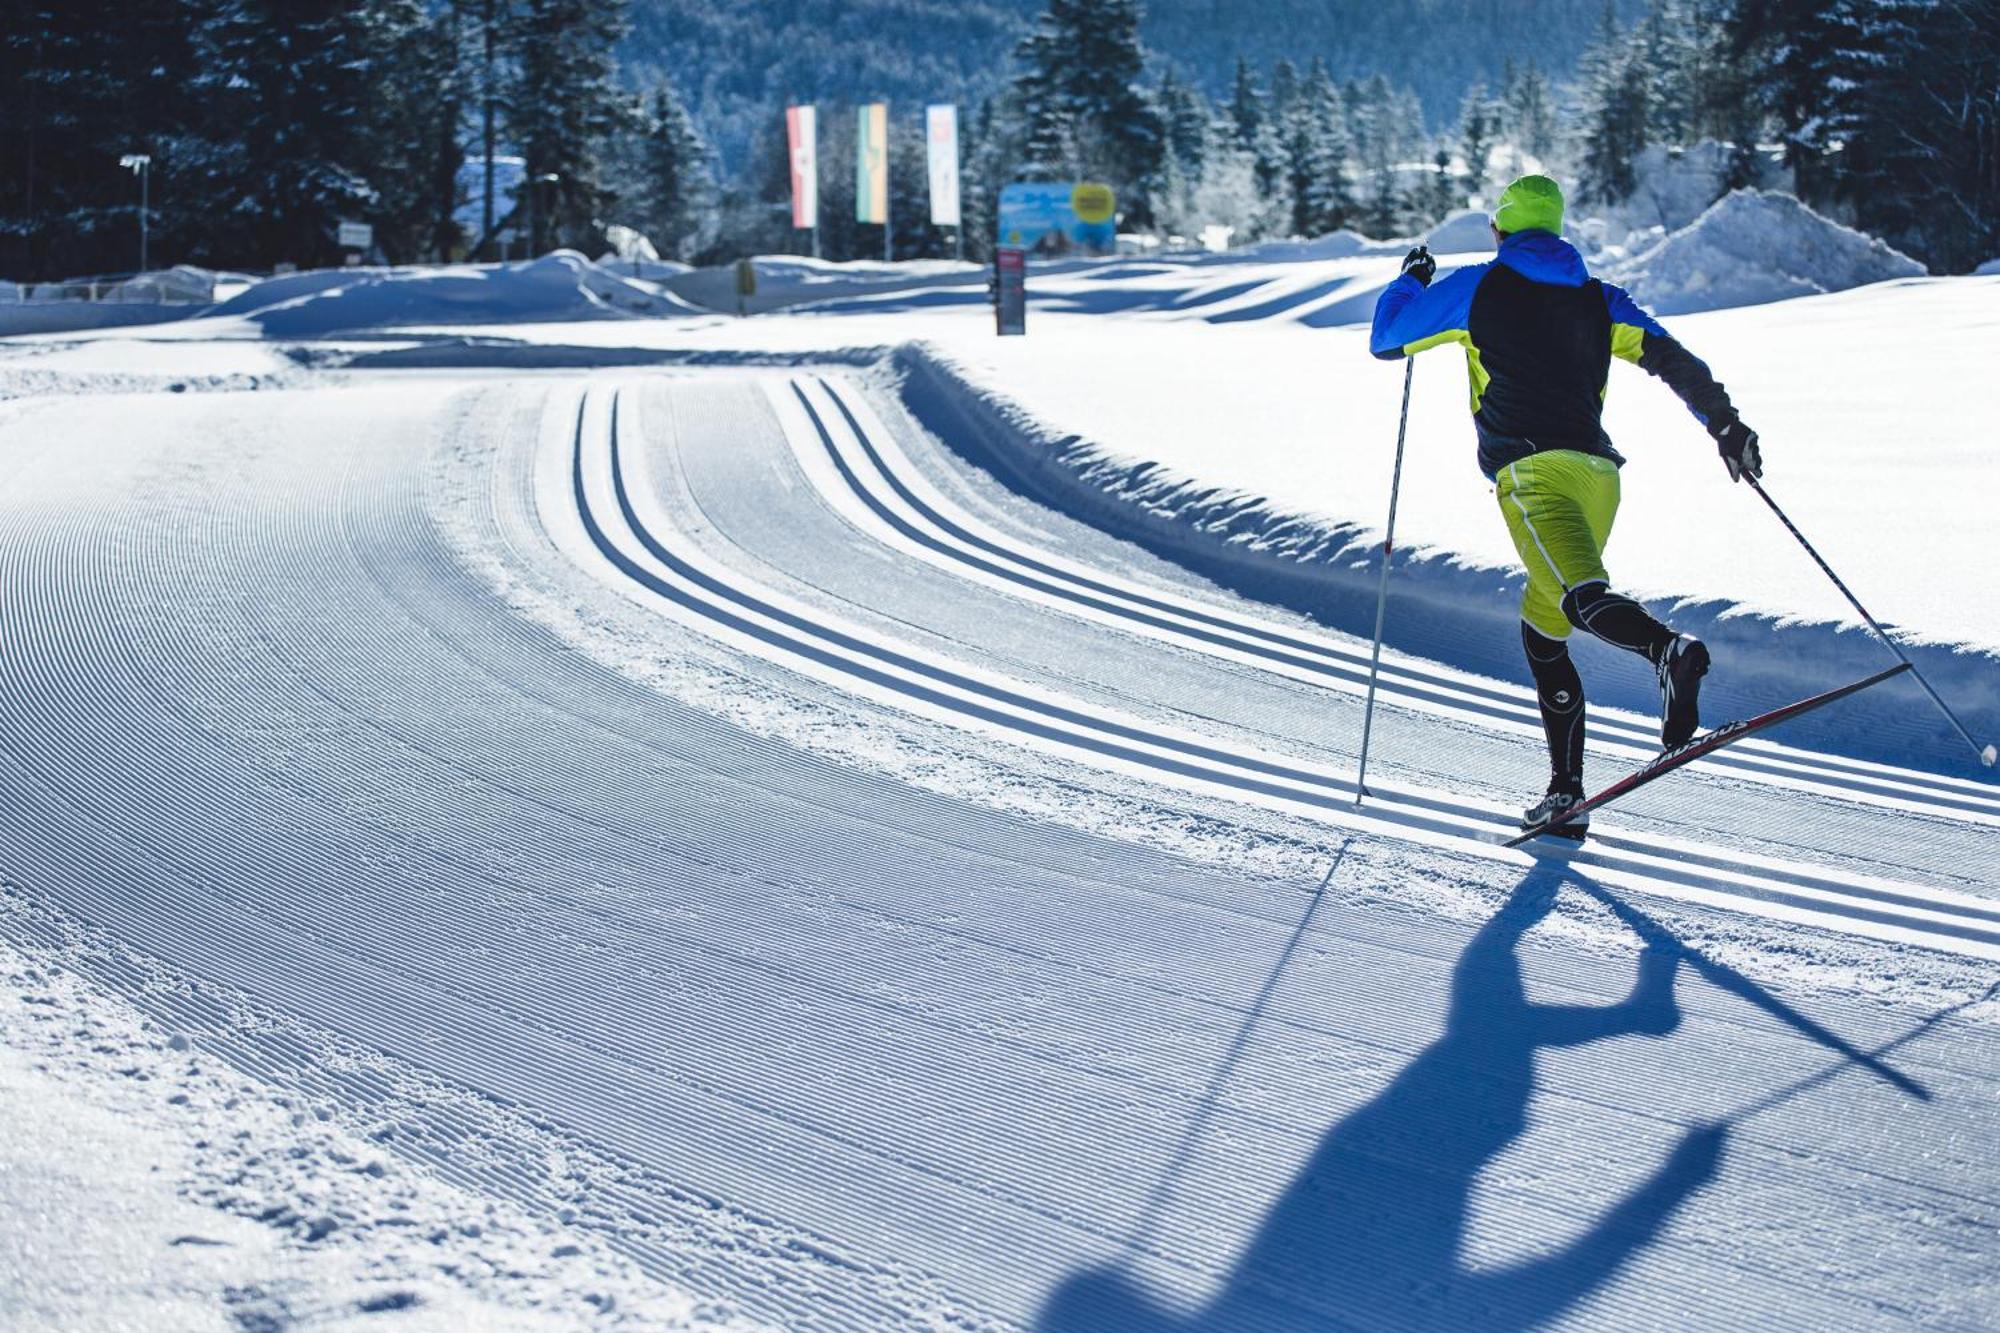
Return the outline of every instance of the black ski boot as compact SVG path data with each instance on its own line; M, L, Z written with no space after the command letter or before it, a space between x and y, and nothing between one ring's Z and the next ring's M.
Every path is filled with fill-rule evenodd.
M1538 804L1523 812L1521 827L1525 831L1537 830L1583 799L1582 792L1566 789L1551 789ZM1547 836L1582 842L1588 834L1589 814L1587 810L1557 827L1547 830Z
M1700 725L1698 704L1701 680L1709 668L1710 658L1707 648L1700 640L1684 634L1676 637L1661 656L1657 669L1662 701L1662 746L1670 751L1691 739Z

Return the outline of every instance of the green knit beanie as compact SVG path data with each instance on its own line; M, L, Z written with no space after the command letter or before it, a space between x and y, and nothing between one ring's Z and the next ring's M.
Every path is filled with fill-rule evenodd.
M1505 235L1527 230L1540 230L1560 234L1563 226L1564 202L1560 186L1551 178L1539 175L1525 175L1510 183L1501 194L1492 216L1492 224Z

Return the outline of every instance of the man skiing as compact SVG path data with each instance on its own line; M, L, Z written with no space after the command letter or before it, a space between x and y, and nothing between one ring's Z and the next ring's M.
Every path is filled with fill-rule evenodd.
M1591 278L1578 251L1561 237L1564 201L1557 182L1529 174L1503 190L1491 220L1499 256L1491 261L1458 269L1432 286L1437 264L1423 246L1412 251L1375 308L1370 351L1391 360L1455 342L1465 347L1479 458L1529 578L1521 602L1522 640L1533 676L1550 753L1551 778L1543 800L1523 813L1524 830L1546 824L1583 798L1584 701L1581 681L1565 644L1574 627L1647 659L1655 670L1662 698L1662 743L1668 750L1687 741L1699 727L1698 694L1710 653L1696 637L1678 634L1610 586L1601 556L1620 500L1620 456L1599 423L1611 359L1615 355L1662 379L1683 400L1715 441L1732 479L1762 476L1757 435L1741 422L1721 384L1622 289ZM1588 824L1587 810L1553 831L1580 840Z

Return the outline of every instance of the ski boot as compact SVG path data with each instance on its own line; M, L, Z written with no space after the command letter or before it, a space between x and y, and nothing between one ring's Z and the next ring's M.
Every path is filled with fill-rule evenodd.
M1521 826L1524 831L1536 831L1558 817L1571 806L1583 799L1581 792L1567 790L1550 790L1538 804L1523 812ZM1586 811L1556 827L1546 830L1546 836L1580 843L1587 837L1590 813Z
M1701 679L1709 668L1710 658L1707 648L1701 641L1688 635L1679 635L1669 645L1659 661L1657 669L1662 701L1662 746L1669 751L1692 739L1699 726L1699 695Z

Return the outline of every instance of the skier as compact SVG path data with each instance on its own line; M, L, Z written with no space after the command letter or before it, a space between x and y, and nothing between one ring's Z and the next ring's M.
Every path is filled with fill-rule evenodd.
M1521 603L1522 639L1536 688L1550 754L1551 778L1543 800L1523 813L1524 830L1546 823L1583 798L1584 698L1566 643L1574 627L1646 658L1655 670L1662 698L1662 745L1669 750L1689 740L1699 726L1698 693L1711 658L1703 642L1665 626L1633 600L1612 590L1601 557L1620 501L1620 456L1599 423L1611 356L1629 360L1672 387L1714 439L1732 480L1762 476L1757 434L1742 423L1722 385L1623 290L1590 277L1579 253L1561 235L1564 201L1557 182L1530 174L1507 185L1490 220L1498 258L1458 269L1432 286L1436 262L1422 245L1411 251L1375 308L1370 351L1389 360L1454 342L1465 347L1480 468L1490 481L1528 579ZM1581 840L1589 824L1587 810L1553 832Z

